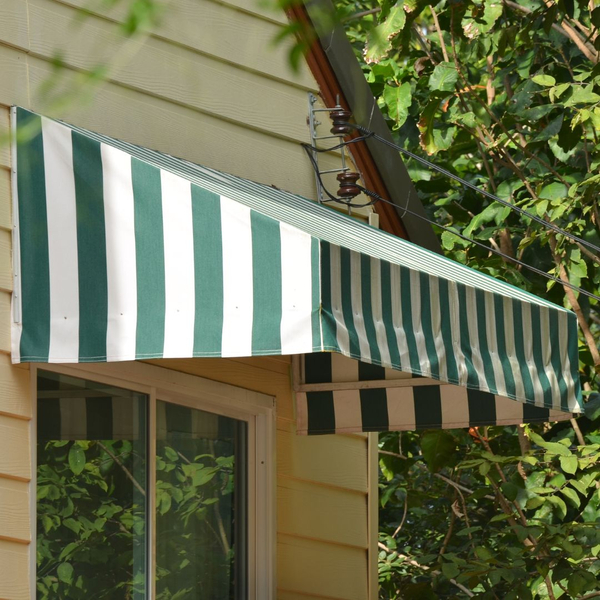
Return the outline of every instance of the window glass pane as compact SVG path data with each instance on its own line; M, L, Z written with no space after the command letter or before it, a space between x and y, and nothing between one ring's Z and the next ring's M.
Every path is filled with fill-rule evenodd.
M146 421L147 397L141 394L64 375L40 371L38 377L37 430L37 598L45 598L141 600L146 594L147 553L146 548Z
M247 424L242 421L160 401L157 403L156 480L156 556L157 600L210 600L243 599L247 597L246 584L247 547L246 538L247 487Z

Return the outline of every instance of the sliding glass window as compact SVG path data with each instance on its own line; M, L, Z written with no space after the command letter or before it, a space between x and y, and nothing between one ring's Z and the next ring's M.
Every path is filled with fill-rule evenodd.
M38 375L37 430L37 598L140 600L153 597L159 600L242 600L248 598L247 506L248 422L154 399L144 394L57 373L39 371ZM149 414L156 415L150 431Z
M156 472L156 549L157 600L181 598L192 600L238 599L246 597L246 466L246 422L186 407L159 401L157 405Z

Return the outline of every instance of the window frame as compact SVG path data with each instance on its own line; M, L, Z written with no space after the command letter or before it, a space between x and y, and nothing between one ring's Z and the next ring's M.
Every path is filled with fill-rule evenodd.
M247 549L248 567L248 600L274 600L276 587L275 566L276 532L275 447L275 398L261 393L158 366L140 362L67 365L57 364L31 364L31 399L32 403L31 446L32 477L30 487L31 544L30 549L30 582L31 598L36 599L37 485L37 380L38 370L60 373L140 392L148 396L148 488L154 491L156 479L155 461L156 441L156 401L161 400L245 421L248 425L248 545ZM151 492L148 496L148 541L149 547L148 600L155 600L156 539L155 518L155 494Z

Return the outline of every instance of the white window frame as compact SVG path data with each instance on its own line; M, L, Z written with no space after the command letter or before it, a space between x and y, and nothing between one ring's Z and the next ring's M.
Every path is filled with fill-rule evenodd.
M38 370L55 372L139 392L148 395L148 436L149 458L155 456L156 432L156 401L162 400L245 421L248 425L248 600L274 600L276 585L275 560L276 537L275 444L275 397L157 366L138 362L69 365L45 364L31 365L31 381L33 416L31 423L31 444L32 480L30 486L30 508L32 539L30 547L30 580L31 598L36 599L36 535L37 509L36 504L37 474L37 380ZM155 558L156 545L154 521L155 517L154 494L148 495L150 562L147 599L155 599ZM155 489L156 476L155 461L149 460L149 489Z

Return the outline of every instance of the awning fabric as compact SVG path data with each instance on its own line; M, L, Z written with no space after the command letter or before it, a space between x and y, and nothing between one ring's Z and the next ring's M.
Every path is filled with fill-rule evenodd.
M580 412L576 318L572 312L298 196L74 127L19 109L12 110L16 132L15 281L13 300L13 362L92 362L181 357L221 357L336 352L361 361L508 398L545 409Z
M435 429L453 429L470 427L516 425L514 424L568 420L573 414L519 402L492 393L437 381L351 359L336 353L316 353L304 355L301 359L298 376L300 380L296 382L297 434L318 434Z

